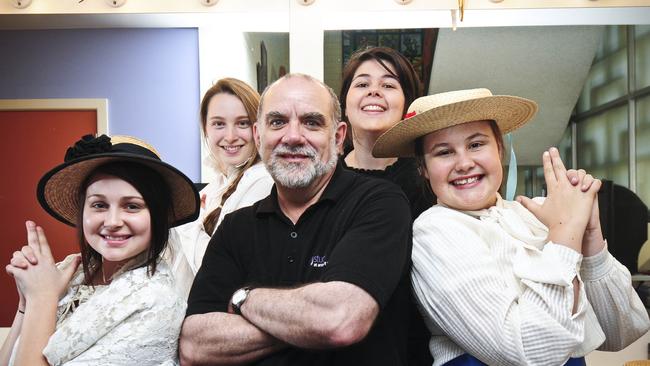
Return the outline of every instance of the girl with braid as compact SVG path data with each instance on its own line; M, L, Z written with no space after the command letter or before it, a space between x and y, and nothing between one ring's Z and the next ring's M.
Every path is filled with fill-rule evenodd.
M172 236L174 255L173 265L179 289L187 295L195 274L200 267L208 242L225 215L240 208L248 206L268 195L273 184L273 180L260 160L253 138L252 126L256 119L260 96L254 89L242 81L232 78L225 78L218 81L205 94L200 105L200 116L202 132L209 150L207 164L214 169L216 176L200 193L202 204L199 219L175 229Z

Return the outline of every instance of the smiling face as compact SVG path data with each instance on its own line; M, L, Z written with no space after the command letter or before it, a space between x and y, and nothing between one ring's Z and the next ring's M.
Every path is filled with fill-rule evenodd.
M226 93L220 93L213 96L208 104L205 130L208 143L211 152L219 164L221 170L225 173L231 168L238 166L247 160L253 154L254 146L252 131L252 125L245 108L242 102L234 95Z
M131 184L114 176L98 174L87 187L83 209L83 234L88 244L103 257L104 262L113 262L113 264L121 264L136 256L149 248L152 237L150 212L142 196Z
M292 76L279 80L265 93L259 118L253 129L261 157L274 180L282 187L293 189L306 188L325 180L332 174L338 158L337 153L342 143L346 129L345 123L333 120L332 101L336 102L323 86L314 81L302 76Z
M429 134L423 137L423 147L425 168L423 172L439 202L451 208L462 210L478 210L493 206L496 201L496 195L502 181L503 175L501 161L500 148L489 121L475 121L446 128Z
M381 134L401 120L404 109L405 99L404 93L398 79L394 76L395 72L394 66L387 62L384 63L389 67L390 72L383 67L379 62L373 59L362 62L355 72L346 97L346 115L355 133L364 133Z

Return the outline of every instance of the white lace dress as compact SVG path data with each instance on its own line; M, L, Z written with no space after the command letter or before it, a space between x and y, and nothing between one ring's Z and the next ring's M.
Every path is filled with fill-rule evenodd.
M178 365L177 351L179 335L187 302L179 296L174 288L173 277L167 264L161 261L153 277L148 276L146 267L134 269L121 274L108 285L91 287L82 284L83 276L81 266L75 275L67 292L58 304L56 329L42 353L51 365ZM13 365L13 356L9 365Z

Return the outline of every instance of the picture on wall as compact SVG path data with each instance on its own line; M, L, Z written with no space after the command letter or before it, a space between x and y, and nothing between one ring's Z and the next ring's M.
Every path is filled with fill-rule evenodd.
M267 52L266 47L263 41L260 44L260 62L257 63L257 89L260 94L262 93L268 84L268 73Z
M366 48L376 46L388 47L399 51L412 63L419 76L423 79L423 65L422 61L423 51L423 29L417 29L401 30L356 30L342 31L342 62L344 66L347 63L353 53Z

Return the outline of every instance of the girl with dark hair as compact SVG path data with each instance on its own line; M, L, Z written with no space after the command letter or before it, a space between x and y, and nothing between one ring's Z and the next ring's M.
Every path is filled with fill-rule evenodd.
M38 183L37 194L39 202L45 210L58 220L77 227L81 255L71 255L59 264L55 263L43 229L30 221L26 222L28 245L16 252L6 269L15 279L20 297L19 305L12 327L0 353L0 365L57 365L72 364L95 365L177 365L177 343L186 303L175 291L173 274L160 255L166 247L170 228L196 219L200 201L192 182L181 172L160 160L154 148L140 140L125 136L86 136L67 151L64 163L47 172Z
M410 103L421 95L421 84L416 72L408 59L394 49L383 47L373 47L354 53L344 68L340 100L344 121L349 124L346 151L343 161L347 168L363 174L389 180L399 185L405 192L410 202L413 219L433 203L434 197L421 182L415 161L411 158L376 158L371 155L372 147L379 136L403 118Z
M178 257L174 259L173 268L182 291L186 295L201 264L208 242L225 215L240 208L248 206L265 197L270 193L273 181L260 159L253 138L252 125L256 120L260 96L252 87L242 81L232 78L225 78L220 80L205 93L200 106L201 127L209 153L206 164L214 169L216 176L200 193L202 205L198 220L179 227L172 231L172 247L183 253L190 270L180 270L183 258Z
M421 85L417 74L409 60L393 49L384 47L373 47L354 53L344 68L342 86L339 98L343 117L348 126L346 153L343 160L344 167L362 174L388 180L400 186L409 200L413 219L434 203L434 197L418 173L416 161L412 158L376 158L372 156L372 147L379 136L402 119L410 103L421 95ZM413 302L408 327L409 338L408 363L412 365L431 365L432 361L427 348L429 334Z

